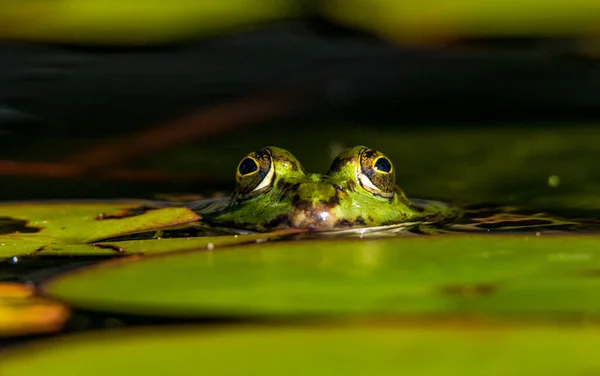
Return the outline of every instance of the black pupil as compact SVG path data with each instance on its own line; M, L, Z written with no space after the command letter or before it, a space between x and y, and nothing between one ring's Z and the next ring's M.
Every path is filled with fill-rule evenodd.
M241 175L245 175L253 172L257 170L259 168L258 167L256 163L253 159L249 158L245 158L240 164L239 169L239 171Z
M380 157L376 162L374 167L378 170L384 172L388 173L390 172L392 167L390 161L386 158Z

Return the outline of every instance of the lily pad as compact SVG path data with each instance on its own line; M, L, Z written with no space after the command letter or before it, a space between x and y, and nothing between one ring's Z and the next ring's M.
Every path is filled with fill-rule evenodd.
M508 36L545 37L588 36L597 35L598 31L595 20L600 16L600 8L595 0L578 0L568 3L561 0L551 0L544 2L543 9L537 0L516 0L490 1L465 0L458 3L448 0L430 0L418 2L400 2L392 0L354 0L348 1L326 0L321 8L322 12L335 21L354 27L368 30L386 38L400 42L435 42L478 37L504 37ZM539 17L542 9L545 17Z
M77 375L129 375L137 373L171 375L207 374L230 375L258 374L263 375L399 375L462 375L469 374L502 375L574 375L593 374L600 366L597 349L600 344L600 336L597 332L576 328L438 328L415 328L399 326L357 326L250 327L222 330L205 330L186 327L114 332L68 337L44 342L4 353L2 359L3 376L18 375L39 375L41 369L46 374Z
M215 247L265 241L271 239L302 232L301 230L293 229L286 229L268 233L241 235L213 236L182 238L151 239L107 242L100 242L89 244L50 246L43 251L43 255L53 255L74 254L78 255L95 254L104 250L124 254L154 254L172 252L195 250L211 250Z
M568 314L597 316L600 310L600 238L593 236L539 236L446 235L363 240L340 240L281 242L210 252L181 253L129 261L109 262L58 277L42 286L46 295L77 307L106 311L147 315L196 316L209 315L308 316L317 315L485 314L501 317L507 314L541 317L552 317Z
M43 251L46 247L70 244L84 244L99 240L137 232L198 221L201 217L186 208L162 208L151 210L142 210L138 212L131 212L142 207L147 202L141 201L123 202L39 202L8 204L0 205L0 217L5 225L11 223L27 223L23 227L24 231L17 230L0 235L0 257L8 257L30 254ZM98 249L96 253L115 253L110 251Z
M190 38L218 34L250 25L298 16L300 12L299 7L293 2L282 0L261 1L257 0L237 0L225 3L176 1L149 1L141 9L137 1L127 0L123 1L107 0L100 2L80 2L76 0L14 2L2 2L3 10L0 14L0 38L66 43L91 44L154 44L167 43Z
M54 332L60 330L66 322L70 312L69 308L57 302L52 301L36 296L33 286L23 284L11 283L0 283L0 336L10 336L30 334Z
M134 253L157 253L171 251L198 249L228 244L233 244L264 240L294 232L293 230L266 234L238 236L217 236L190 238L152 239L123 241L119 242L102 240L130 234L183 225L197 222L202 218L187 207L152 207L153 203L144 201L106 202L67 202L37 202L0 205L0 257L10 257L34 254L89 255L108 255Z

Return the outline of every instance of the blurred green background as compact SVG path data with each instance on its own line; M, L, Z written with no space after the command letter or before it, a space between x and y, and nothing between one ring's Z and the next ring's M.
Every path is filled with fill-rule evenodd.
M310 170L324 171L339 148L361 143L382 150L398 164L398 182L411 196L460 201L488 202L568 209L597 209L596 192L600 182L595 163L600 135L596 124L600 116L600 66L598 56L600 5L595 1L469 1L301 0L176 1L70 1L4 1L0 3L0 150L0 196L7 199L98 197L154 197L158 194L189 193L209 194L233 189L233 171L238 160L249 151L274 143L292 150ZM135 172L142 167L150 176Z

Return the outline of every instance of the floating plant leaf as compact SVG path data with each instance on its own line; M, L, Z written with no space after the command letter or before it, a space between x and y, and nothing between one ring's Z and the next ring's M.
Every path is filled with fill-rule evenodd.
M33 286L22 284L4 282L0 284L0 336L9 336L40 333L52 332L60 330L64 324L69 314L69 309L62 304L45 299L34 295L34 290Z
M54 202L35 202L23 204L8 204L0 205L0 216L27 221L28 227L40 230L36 232L19 233L22 237L35 234L56 238L64 243L88 243L100 239L160 228L167 226L173 226L198 221L200 217L185 207L170 207L166 208L154 207L152 203L141 201L117 202L63 202L58 201Z
M600 314L600 238L591 236L540 236L445 235L364 240L335 240L279 242L211 252L181 253L129 261L110 262L57 277L42 287L48 296L82 308L135 314L195 316L212 315L297 315L398 314L463 314L480 313L501 316L505 314L544 316L558 314Z
M448 0L432 0L417 2L400 2L392 0L375 0L366 2L358 0L343 1L326 1L320 9L322 14L333 21L354 28L363 29L388 39L403 43L410 42L424 42L437 43L463 39L505 37L509 35L514 38L525 37L533 38L590 37L597 34L596 21L600 15L600 8L595 0L578 0L569 3L561 0L551 0L544 2L544 18L539 17L539 3L535 0L521 0L486 1L466 0L459 3Z
M214 247L264 241L270 239L301 232L300 230L292 229L286 229L267 233L243 235L210 236L183 238L150 239L106 242L99 242L92 244L66 245L47 247L43 252L47 255L75 254L79 255L88 254L96 254L105 250L113 253L136 254L152 254L181 251L206 249L210 250Z
M493 375L592 375L600 368L600 359L597 355L600 338L597 332L580 328L540 327L444 327L428 325L427 328L389 324L385 325L314 325L228 328L224 330L188 327L114 331L66 337L41 342L4 353L1 357L3 376L17 375L22 376L45 374L76 375L130 375L139 373L157 375L280 375L394 375L463 375L470 374Z
M132 201L128 202L37 202L0 205L0 217L5 228L15 230L11 232L5 231L0 236L0 257L9 257L39 252L50 246L56 248L61 245L90 243L97 240L128 234L198 221L200 217L188 209L183 207L156 208L144 207L147 203L143 201ZM98 254L107 253L99 250ZM20 228L15 224L22 224Z
M171 43L195 37L204 37L259 23L294 17L300 13L300 9L296 3L285 0L237 0L220 3L177 0L168 2L160 1L150 1L141 9L137 1L129 0L119 1L111 0L84 2L73 0L60 0L62 1L2 2L3 10L0 14L0 38L28 40L35 42L48 41L60 43L126 45L141 45Z
M36 202L28 204L0 204L0 257L9 257L27 255L36 253L70 255L107 255L133 253L156 253L170 251L200 249L215 246L264 240L298 231L288 230L265 234L238 235L117 241L113 239L119 236L196 223L201 217L186 207L176 207L152 208L148 202L140 201L123 202Z

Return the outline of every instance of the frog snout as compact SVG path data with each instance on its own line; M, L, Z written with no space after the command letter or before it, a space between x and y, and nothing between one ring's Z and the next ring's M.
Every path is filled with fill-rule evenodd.
M290 222L292 227L314 229L320 230L325 229L334 229L337 221L335 215L331 213L329 206L323 203L316 203L316 204L296 206L290 216Z

